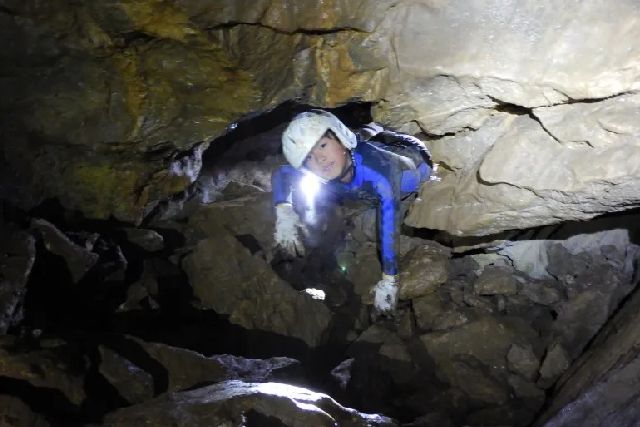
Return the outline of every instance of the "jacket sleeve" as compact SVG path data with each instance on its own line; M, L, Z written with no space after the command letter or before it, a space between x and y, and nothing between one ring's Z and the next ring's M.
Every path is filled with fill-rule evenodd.
M400 207L398 189L398 184L391 181L392 177L388 177L378 172L371 170L375 190L379 199L380 205L379 211L380 225L379 230L380 234L381 256L382 266L384 274L395 275L398 273L397 258L397 245L400 227Z
M282 203L292 203L292 190L294 182L298 177L299 172L296 169L289 165L284 165L276 169L272 174L271 180L272 188L272 197L273 205L275 206Z

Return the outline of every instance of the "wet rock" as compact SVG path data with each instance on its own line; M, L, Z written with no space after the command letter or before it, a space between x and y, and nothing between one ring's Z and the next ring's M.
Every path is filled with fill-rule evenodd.
M7 427L48 427L51 425L44 416L36 413L26 404L18 398L10 395L2 394L0 397L0 425Z
M554 343L548 350L539 370L540 376L537 382L537 385L545 389L550 387L559 377L562 374L566 371L570 364L571 360L567 352L560 343Z
M400 274L400 282L399 299L412 299L436 291L448 278L447 263L448 265L449 254L440 245L424 245L414 249L405 256L402 260L402 268Z
M73 404L79 406L86 398L84 384L88 370L88 362L77 350L63 342L55 343L51 346L40 349L25 350L16 348L14 338L10 336L1 336L0 341L0 358L3 362L0 366L0 376L24 381L36 387L48 388L58 390Z
M99 371L127 402L131 404L139 403L152 398L154 395L154 381L152 375L142 369L122 356L108 348L103 346L99 346L101 361L99 367Z
M90 269L95 266L99 259L99 255L88 250L74 243L63 233L52 224L44 219L34 219L32 222L32 228L42 236L43 242L48 251L56 255L63 257L69 269L73 282L76 283L81 280Z
M162 250L164 247L164 238L158 232L149 229L133 228L125 228L124 230L129 241L134 244L149 252L154 252Z
M368 426L392 427L397 425L394 421L384 416L364 414L340 405L328 396L301 388L279 383L247 383L239 381L227 381L221 383L193 390L176 393L171 393L141 404L119 410L105 417L104 425L121 427L145 424L159 426L188 426L233 425L245 424L251 418L263 422L275 422L279 425L295 427L300 426L331 426L338 425L347 427Z
M512 345L507 354L508 367L510 371L518 374L530 380L534 380L540 366L540 362L530 347L522 347L518 345Z
M0 223L0 233L3 237L0 241L0 334L6 334L9 328L18 324L23 319L23 311L22 307L27 289L27 284L36 255L34 238L29 234Z
M505 268L493 267L486 267L474 283L474 292L479 295L512 295L518 292L518 281L514 276L514 272Z

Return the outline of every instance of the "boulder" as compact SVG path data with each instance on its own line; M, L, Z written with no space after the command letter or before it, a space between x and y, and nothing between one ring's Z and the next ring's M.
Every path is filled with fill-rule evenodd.
M316 393L303 388L280 383L252 383L232 380L193 390L166 394L141 404L118 410L106 416L103 425L123 427L144 424L158 426L197 426L255 424L262 425L275 422L279 425L290 427L315 426L333 426L338 425L348 427L370 426L389 427L398 426L392 419L379 415L365 414L342 406L325 394Z

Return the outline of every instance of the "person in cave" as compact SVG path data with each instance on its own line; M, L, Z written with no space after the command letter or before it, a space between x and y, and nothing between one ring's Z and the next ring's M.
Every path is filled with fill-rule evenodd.
M374 122L365 126L356 134L348 128L332 113L322 110L312 110L296 115L282 134L282 151L289 164L276 169L272 176L273 200L276 212L276 220L274 237L277 247L290 257L304 256L304 203L314 205L318 200L310 200L307 194L299 195L309 189L309 180L322 185L323 193L374 201L378 206L379 235L382 270L382 277L372 289L374 304L373 317L394 316L398 297L397 241L402 221L402 201L416 194L421 184L430 179L433 165L429 151L422 141L412 136L384 130Z

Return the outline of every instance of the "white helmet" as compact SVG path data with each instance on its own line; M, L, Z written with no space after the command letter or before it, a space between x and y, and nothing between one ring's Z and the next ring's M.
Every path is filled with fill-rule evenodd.
M297 169L301 167L306 157L314 146L325 134L327 130L331 130L336 136L343 146L350 150L356 147L357 142L356 135L343 124L336 116L329 112L321 110L313 110L298 114L289 124L282 136L282 141L283 153L288 162Z

